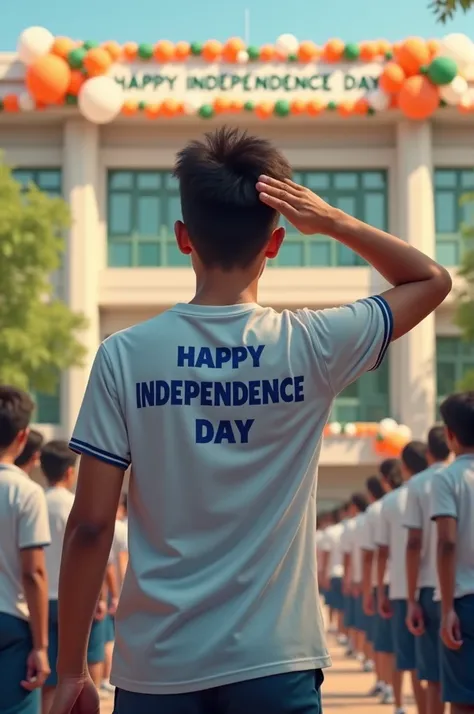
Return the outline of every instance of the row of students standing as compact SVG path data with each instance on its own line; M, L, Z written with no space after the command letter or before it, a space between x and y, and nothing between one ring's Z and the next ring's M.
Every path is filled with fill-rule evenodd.
M56 663L58 652L58 599L59 575L64 536L69 515L73 505L76 476L76 456L65 441L55 440L44 444L41 433L27 428L34 406L27 394L11 387L0 386L0 714L49 714L57 681ZM114 616L127 563L127 505L125 497L119 505L114 539L101 596L97 604L96 616L91 629L87 656L89 671L97 687L107 696L114 690L109 681L114 635ZM32 480L29 475L39 466L47 483L46 490Z
M412 441L402 451L400 460L388 459L379 466L379 475L368 478L365 492L353 495L349 502L324 518L318 538L320 583L340 642L348 641L348 656L355 652L367 670L375 669L376 681L370 694L386 704L394 704L397 714L404 713L403 674L409 672L418 714L443 714L446 703L451 703L451 714L464 714L474 709L474 391L450 396L440 407L444 425L432 427L426 442Z

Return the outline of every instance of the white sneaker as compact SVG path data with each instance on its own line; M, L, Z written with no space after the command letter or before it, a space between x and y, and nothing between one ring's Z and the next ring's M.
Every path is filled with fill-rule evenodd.
M395 714L405 714L405 709L401 707L395 710Z
M348 644L348 640L347 636L343 634L339 634L337 638L337 642L339 645L344 646Z
M105 680L103 680L100 687L101 690L109 694L113 694L115 691L115 686L110 683L109 681Z
M368 697L374 697L381 696L382 694L385 690L385 686L386 686L384 682L378 681L374 686L368 693Z
M364 661L363 666L363 671L366 672L373 672L375 667L375 663L372 660L368 659Z
M389 685L387 686L386 686L384 691L382 695L381 696L380 703L383 704L394 704L394 699L393 688Z
M363 663L365 662L365 656L362 652L358 652L356 656L357 661L362 664Z

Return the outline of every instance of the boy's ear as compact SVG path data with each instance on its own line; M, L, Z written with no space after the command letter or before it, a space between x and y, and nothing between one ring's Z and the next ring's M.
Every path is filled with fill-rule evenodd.
M285 236L286 231L284 227L280 226L273 231L270 239L266 247L265 253L265 257L269 259L275 258L278 254L280 248Z
M191 254L193 249L190 241L187 229L185 225L182 221L179 220L175 222L174 230L175 228L175 235L180 252L186 255Z

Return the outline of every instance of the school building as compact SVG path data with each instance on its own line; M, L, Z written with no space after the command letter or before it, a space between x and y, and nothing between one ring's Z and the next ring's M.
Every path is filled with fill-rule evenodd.
M83 338L88 356L85 366L62 374L56 395L38 395L38 426L48 436L68 436L72 430L87 380L90 365L100 341L112 333L146 319L193 295L194 276L187 257L178 252L172 226L181 215L178 188L172 172L175 153L190 139L223 123L239 126L272 140L286 155L295 169L295 178L343 210L398 235L449 267L455 277L463 252L462 225L471 221L471 206L460 199L474 188L473 114L448 104L423 120L411 120L393 104L375 110L372 101L385 60L325 62L317 58L311 66L293 60L229 65L224 73L221 65L198 56L164 65L153 59L132 58L117 61L110 71L124 95L124 110L110 123L100 125L84 119L73 101L52 107L28 106L24 98L25 68L13 54L0 54L0 95L20 95L19 111L6 111L9 99L0 115L0 145L19 182L35 181L43 190L65 197L73 216L63 268L55 278L60 296L89 319ZM410 427L415 437L423 437L435 419L437 405L468 369L474 368L474 344L462 343L454 321L455 301L451 295L437 312L407 336L392 345L382 368L361 378L336 399L332 422L377 422L388 416ZM351 251L324 236L302 236L290 228L278 258L270 262L261 283L260 302L278 309L307 307L318 309L346 303L385 290L384 280ZM371 438L343 435L326 437L322 452L319 495L321 504L333 503L373 472L378 459ZM160 102L171 96L176 111L159 112Z

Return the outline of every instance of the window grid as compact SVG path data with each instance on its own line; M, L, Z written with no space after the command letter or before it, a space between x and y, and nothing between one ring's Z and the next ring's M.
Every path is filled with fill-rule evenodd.
M30 183L36 184L38 188L53 197L58 197L62 195L62 173L60 168L22 168L13 170L12 174L16 181L22 185L23 189L26 189ZM56 390L52 393L44 393L37 391L32 394L36 405L35 413L33 415L33 421L40 424L60 424L60 412L61 406L60 383L58 379L58 384Z
M465 377L467 373L474 369L474 342L466 342L459 337L443 337L441 336L436 338L436 363L437 385L437 399L438 405L450 394L456 391L458 383Z
M442 168L444 169L435 169L434 178L436 237L436 256L438 261L446 266L459 266L465 250L469 247L469 242L462 234L463 226L474 226L473 202L463 202L463 198L474 192L474 170L470 169Z
M330 420L344 423L361 421L366 422L378 422L391 415L390 403L389 372L390 348L379 369L364 374L356 381L347 387L335 400Z

